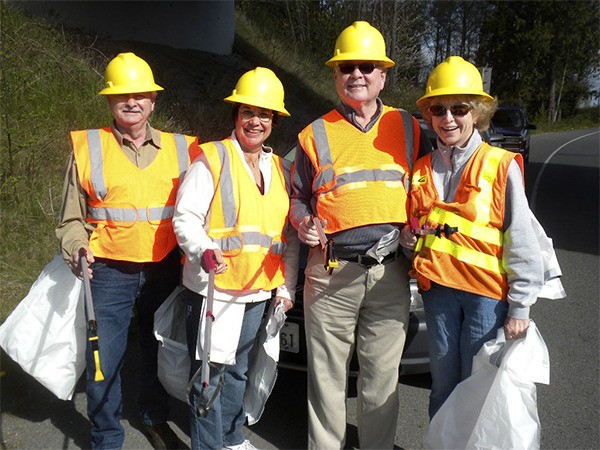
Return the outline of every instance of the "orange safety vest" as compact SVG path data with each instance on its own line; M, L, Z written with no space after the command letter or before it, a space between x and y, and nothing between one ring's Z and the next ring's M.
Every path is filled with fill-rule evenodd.
M156 262L162 260L177 244L172 225L172 219L178 185L185 171L198 152L197 139L189 136L161 132L161 147L156 157L148 167L141 169L135 166L126 156L110 128L74 131L71 134L80 183L87 194L87 222L97 224L90 237L89 246L95 256L118 260L136 262Z
M299 142L316 169L316 173L312 189L316 199L316 211L319 217L327 220L326 232L333 233L364 225L390 223L405 223L407 219L407 188L415 150L418 146L419 133L417 122L407 112L383 105L382 115L370 130L363 132L351 124L336 110L331 111L308 126L299 135Z
M260 193L253 178L249 174L231 138L222 141L206 143L201 146L207 160L215 185L215 193L211 203L208 236L219 245L229 269L225 273L216 275L215 284L219 289L238 290L272 290L284 283L282 254L285 247L285 230L288 225L290 180L291 163L273 154L272 161L272 177L269 190L264 195Z
M451 203L444 203L439 197L432 178L431 153L416 162L413 174L411 196L411 215L418 218L421 226L432 228L447 225L458 229L449 238L445 233L429 234L419 237L415 250L413 265L420 290L429 290L432 281L441 285L481 295L499 300L506 300L508 289L506 272L502 261L506 186L509 166L513 158L517 160L523 173L523 163L520 155L482 143L466 165L457 189L455 200Z

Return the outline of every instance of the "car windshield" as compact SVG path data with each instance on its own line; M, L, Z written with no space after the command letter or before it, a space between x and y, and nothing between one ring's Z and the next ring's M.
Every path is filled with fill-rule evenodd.
M497 110L492 119L496 127L523 127L523 121L520 112L517 110Z

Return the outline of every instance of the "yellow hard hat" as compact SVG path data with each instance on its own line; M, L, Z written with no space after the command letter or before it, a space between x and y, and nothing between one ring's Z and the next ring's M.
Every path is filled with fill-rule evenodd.
M482 77L478 69L472 64L459 56L450 56L443 62L436 66L429 76L426 87L424 96L417 100L417 106L421 106L425 99L436 96L451 95L473 95L480 96L489 101L493 100L493 97L483 91L483 86Z
M118 54L115 58L111 60L107 66L105 73L105 88L100 91L98 95L128 94L160 91L164 89L155 83L152 71L149 65L143 59L130 52Z
M345 61L367 61L378 62L382 64L385 69L396 65L393 61L386 56L386 45L382 34L375 28L365 21L356 21L350 26L343 30L338 37L335 44L334 56L326 62L326 66L333 67L338 63Z
M282 84L273 71L267 68L261 67L256 68L243 74L239 79L231 95L223 100L230 103L236 103L259 107L276 111L285 116L291 116L284 106L284 89Z

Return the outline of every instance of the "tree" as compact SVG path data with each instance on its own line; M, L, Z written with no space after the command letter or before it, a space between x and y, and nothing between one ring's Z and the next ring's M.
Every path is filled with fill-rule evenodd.
M572 112L579 100L589 92L589 76L599 62L598 48L599 40L599 3L595 1L541 1L537 2L519 1L506 2L502 1L493 1L494 10L487 19L483 28L482 41L477 60L493 67L492 89L502 103L514 103L524 106L534 114L547 110L549 121L553 122L558 119L561 106L566 103Z

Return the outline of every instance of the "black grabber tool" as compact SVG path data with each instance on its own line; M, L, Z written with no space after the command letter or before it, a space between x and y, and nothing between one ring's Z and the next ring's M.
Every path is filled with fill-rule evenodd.
M204 340L201 357L202 362L201 366L192 377L188 385L187 390L188 400L190 404L194 408L197 415L202 417L206 417L215 399L223 384L223 375L221 374L219 382L211 398L208 397L208 392L210 377L210 355L212 332L212 324L215 319L213 312L214 295L215 285L215 271L217 263L212 252L204 252L202 257L204 266L208 272L209 276L205 312L205 317ZM200 394L194 407L191 396L194 384L200 375L201 383ZM198 331L200 333L202 320L200 320Z
M330 276L333 271L333 269L338 267L339 265L337 258L335 257L333 240L327 238L321 223L317 216L312 215L311 218L316 228L318 234L321 247L323 252L324 260L324 266Z
M458 227L452 227L447 224L443 225L439 224L434 228L428 228L424 226L420 226L417 218L411 218L411 227L414 234L422 236L429 234L433 234L440 239L443 232L445 234L446 238L450 238L452 234L458 232Z
M90 342L92 348L95 364L95 375L94 382L103 381L104 379L100 364L99 348L97 332L97 326L93 304L87 263L86 250L82 247L79 252L80 260L80 264L84 286L85 306L88 323L88 339Z

